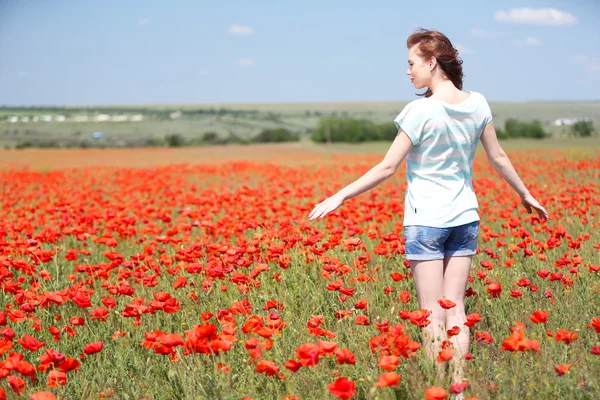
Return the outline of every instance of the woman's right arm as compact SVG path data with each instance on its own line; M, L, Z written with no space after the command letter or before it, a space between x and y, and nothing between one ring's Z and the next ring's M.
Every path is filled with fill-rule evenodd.
M518 175L508 157L500 145L496 133L493 122L491 122L485 126L480 138L487 155L488 160L492 166L513 189L518 193L521 198L522 203L529 213L531 214L532 208L536 210L540 218L548 220L548 213L534 197L529 192Z

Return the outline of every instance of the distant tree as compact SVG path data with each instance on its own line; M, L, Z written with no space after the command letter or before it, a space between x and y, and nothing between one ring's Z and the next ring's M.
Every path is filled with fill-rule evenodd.
M515 119L507 119L505 122L504 134L506 138L533 138L540 139L548 136L544 130L542 125L540 121L536 120L531 122L527 122L519 121Z
M504 130L499 127L495 128L497 138L500 140L507 139L507 136Z
M300 137L296 134L295 134L284 128L279 128L275 129L265 129L253 138L253 142L285 142L298 141Z
M180 147L185 145L185 140L183 136L179 134L173 134L165 136L165 140L168 146L171 147Z
M393 141L396 137L398 130L394 122L389 122L378 125L379 132L379 136L382 140L387 141Z
M571 132L576 136L585 137L591 137L594 131L593 122L591 121L579 121L577 122L571 126Z
M541 139L547 136L546 132L544 130L540 121L536 120L528 123L524 123L525 138L526 137L528 138Z
M202 137L202 141L207 142L212 142L216 141L219 135L218 134L218 133L211 131L207 132L205 132Z
M512 119L507 119L504 124L506 137L511 138L523 137L524 135L522 124L520 121L510 118Z

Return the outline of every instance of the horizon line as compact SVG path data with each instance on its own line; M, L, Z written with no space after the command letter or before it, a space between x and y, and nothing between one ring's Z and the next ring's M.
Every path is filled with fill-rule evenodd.
M194 102L185 103L183 102L161 103L110 103L88 104L40 104L20 105L0 104L0 109L17 108L74 108L79 107L83 108L100 107L146 107L169 106L225 106L229 105L234 106L249 106L253 105L260 106L292 105L331 104L363 104L386 103L405 103L418 99L410 100L376 100L356 101L350 100L308 101L290 101L268 102ZM527 100L497 101L493 100L488 100L489 103L584 103L593 103L600 102L600 99L576 100L557 99L553 100L541 99L529 99Z

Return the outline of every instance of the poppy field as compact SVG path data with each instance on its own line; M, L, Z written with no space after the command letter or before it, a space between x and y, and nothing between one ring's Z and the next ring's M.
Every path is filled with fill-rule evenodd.
M173 150L152 150L144 165L117 165L128 160L126 153L104 153L92 164L68 165L69 153L56 153L56 168L28 168L9 166L0 170L0 399L99 399L446 399L459 392L471 399L550 398L600 399L600 158L596 149L511 149L506 151L528 189L551 214L548 222L526 212L515 193L490 166L482 150L475 158L474 181L481 219L478 253L474 256L465 299L467 323L447 331L449 337L461 329L469 330L471 341L464 382L437 381L436 366L427 359L421 337L429 312L419 309L409 265L405 259L402 220L406 181L403 168L382 184L350 200L325 218L311 221L307 218L313 206L358 178L383 158L382 154L331 152L291 148L269 156L275 147L261 149L261 157L250 146L223 161L189 157L179 163ZM436 362L449 361L454 351L448 341ZM161 151L168 152L169 163L160 163Z

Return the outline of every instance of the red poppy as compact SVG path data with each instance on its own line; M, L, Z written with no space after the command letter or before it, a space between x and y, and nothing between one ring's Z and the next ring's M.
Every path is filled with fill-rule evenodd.
M379 358L378 365L379 367L385 370L390 371L391 371L395 370L398 366L400 362L400 357L392 355L383 355Z
M452 302L451 300L445 299L439 299L438 302L442 308L446 309L450 309L456 306L456 303Z
M386 387L393 386L397 387L401 377L398 373L394 372L385 372L380 375L378 380L376 384L377 387Z
M540 323L546 323L549 313L548 311L544 312L537 310L536 310L528 317L532 320L531 321L537 324Z
M344 377L341 377L332 383L326 386L327 388L333 396L338 398L345 399L349 399L356 395L355 386L356 386L354 382Z
M444 389L440 387L435 386L429 388L425 390L425 400L442 400L446 399L447 395L447 391Z
M99 352L103 349L103 342L91 342L93 343L86 344L83 349L86 355L90 355Z
M40 348L44 346L47 342L40 342L35 338L31 336L27 335L23 335L23 339L19 338L17 340L20 345L26 349L30 351L36 351Z
M321 349L318 344L308 343L304 343L296 348L296 356L298 360L302 366L312 366L316 365L319 361L319 357L321 354Z
M274 362L266 360L259 360L255 368L255 372L260 373L265 373L266 376L270 376L274 375L278 373L280 368Z

